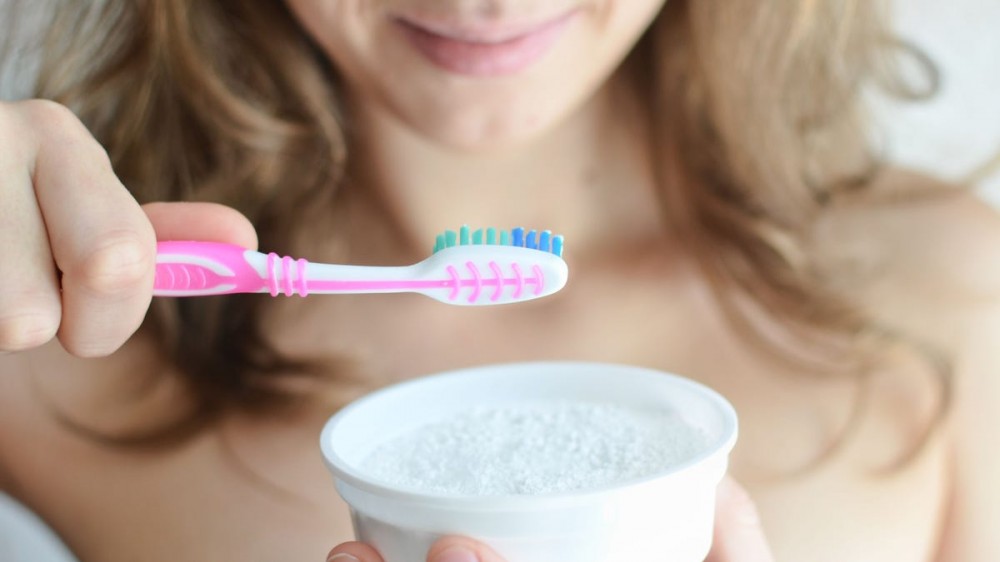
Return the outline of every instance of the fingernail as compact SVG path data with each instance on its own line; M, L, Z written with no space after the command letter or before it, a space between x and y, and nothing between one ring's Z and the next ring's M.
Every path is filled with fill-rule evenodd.
M327 562L360 562L360 559L352 555L345 553L339 553L333 555L327 559Z
M433 562L479 562L479 559L474 552L465 548L458 546L453 546L443 551L435 558Z

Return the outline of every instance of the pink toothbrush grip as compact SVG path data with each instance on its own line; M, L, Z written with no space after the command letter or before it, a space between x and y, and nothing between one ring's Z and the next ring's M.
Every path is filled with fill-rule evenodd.
M550 294L562 288L566 279L566 264L559 256L531 248L499 245L460 245L441 249L420 263L402 266L368 266L310 263L305 260L271 253L267 254L224 243L187 241L167 241L158 243L154 296L187 297L241 293L268 293L272 296L306 296L311 293L328 294L417 292L450 304L498 304L530 299ZM472 289L467 298L458 298L465 288Z
M156 271L154 285L154 296L188 296L256 292L260 292L266 287L266 280L262 279L260 274L247 260L248 249L223 243L170 241L158 243Z

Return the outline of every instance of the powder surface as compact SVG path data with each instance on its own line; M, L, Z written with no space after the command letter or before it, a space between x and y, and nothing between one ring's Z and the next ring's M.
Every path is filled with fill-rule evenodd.
M587 490L650 475L676 465L703 451L708 437L675 414L663 411L646 411L605 404L577 402L545 402L471 409L442 422L426 425L380 445L362 463L362 469L387 484L423 492L468 496L527 495Z

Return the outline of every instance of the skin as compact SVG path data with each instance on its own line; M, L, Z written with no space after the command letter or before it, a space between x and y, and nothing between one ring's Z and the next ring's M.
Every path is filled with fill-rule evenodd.
M1000 470L1000 453L988 444L1000 419L1000 390L993 374L1000 368L1000 218L967 194L903 203L844 202L814 226L821 250L843 254L865 267L850 286L878 317L952 354L958 368L952 414L903 468L880 475L873 472L909 449L935 409L935 386L913 360L892 364L868 381L868 407L845 445L815 470L794 474L835 440L849 418L856 387L849 380L812 377L761 354L735 334L676 241L665 235L654 199L649 150L633 135L643 116L611 72L661 3L653 0L590 3L548 56L516 76L471 79L446 73L394 42L380 10L438 10L471 18L536 16L541 2L292 1L288 4L348 79L350 107L360 134L358 167L366 189L345 191L337 236L303 251L316 262L355 257L373 263L402 263L417 258L442 225L542 224L567 235L572 281L559 295L522 306L472 310L447 307L416 296L351 296L274 301L266 327L279 346L290 353L340 352L353 359L366 384L327 383L306 389L317 401L284 418L259 418L234 413L191 441L169 450L118 450L82 437L58 422L54 412L108 433L168 420L188 404L135 330L149 305L155 239L194 238L257 246L253 228L234 211L213 205L161 204L139 207L115 177L101 148L66 108L40 101L0 105L0 263L8 263L0 306L0 487L42 515L82 560L320 560L327 555L377 562L377 552L351 540L349 519L320 460L315 436L336 405L374 387L436 371L485 362L557 358L637 363L680 373L714 387L733 402L741 418L741 436L720 492L713 562L769 560L824 560L975 561L1000 559L1000 543L989 526L1000 517L1000 491L991 481ZM499 560L481 544L453 536L434 546L427 559L439 562L464 547L484 562ZM879 190L918 188L931 180L893 172L880 179Z

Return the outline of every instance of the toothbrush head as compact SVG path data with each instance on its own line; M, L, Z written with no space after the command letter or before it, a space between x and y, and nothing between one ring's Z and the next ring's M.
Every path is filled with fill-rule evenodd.
M451 230L447 230L437 236L433 250L434 254L448 247L472 245L492 245L522 247L550 253L558 257L563 257L563 235L554 235L549 231L526 230L520 227L508 230L490 228L471 231L468 225L463 225L458 232Z
M551 295L564 287L568 277L568 268L563 258L563 237L547 231L526 231L520 227L509 231L491 228L472 231L465 225L459 231L445 231L437 237L433 255L421 264L426 276L448 279L434 289L421 292L440 301L460 305L488 305L520 302Z

